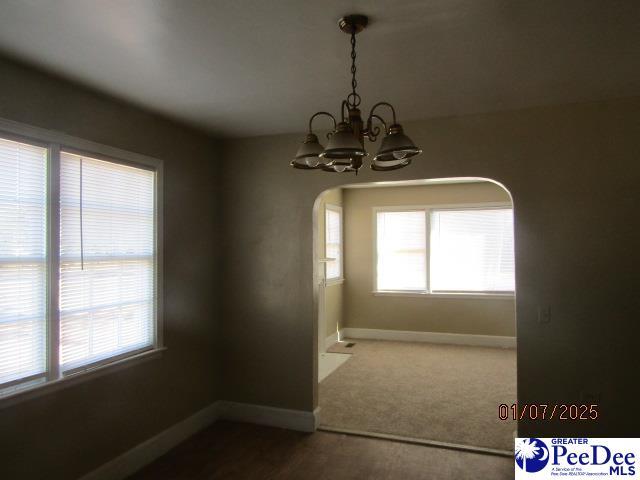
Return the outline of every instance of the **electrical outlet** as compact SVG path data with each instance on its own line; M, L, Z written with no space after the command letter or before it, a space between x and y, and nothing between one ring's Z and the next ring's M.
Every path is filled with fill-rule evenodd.
M548 305L547 307L538 307L538 322L541 324L546 324L550 323L551 319L551 309Z

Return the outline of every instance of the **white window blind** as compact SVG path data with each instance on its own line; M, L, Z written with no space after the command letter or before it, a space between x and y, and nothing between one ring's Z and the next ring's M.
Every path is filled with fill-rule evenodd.
M0 387L6 387L19 380L45 374L47 357L46 340L47 334L46 313L47 266L46 257L46 177L47 149L0 138Z
M154 197L155 172L148 170L62 152L61 156L60 217L60 359L62 371L67 371L136 350L152 346L154 342L155 308L155 266Z
M431 214L431 291L472 292L513 292L515 287L514 269L513 215L512 209L503 208L497 209L435 210Z
M377 290L384 291L426 291L426 215L424 210L420 211L391 211L377 212Z
M326 280L342 278L342 212L340 208L327 206L325 210L325 244L325 256L334 260L326 262Z

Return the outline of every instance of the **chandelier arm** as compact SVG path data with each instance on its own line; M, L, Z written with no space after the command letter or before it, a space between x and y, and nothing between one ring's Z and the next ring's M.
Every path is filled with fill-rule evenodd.
M377 125L373 127L373 119L376 119L383 125L385 134L388 130L387 125L383 118L376 114L371 113L367 121L367 128L365 133L370 141L375 142L380 133L380 127Z
M386 106L390 108L392 112L393 120L393 124L397 124L396 117L396 113L394 108L390 103L386 102L379 102L376 104L371 108L368 121L372 118L377 107L382 106Z
M333 122L333 130L327 134L327 138L331 137L332 132L336 130L337 124L335 117L330 113L324 111L320 111L315 113L310 117L308 126L310 135L312 132L312 123L315 118L322 115L325 115L331 118Z
M349 100L343 100L341 105L341 109L342 121L345 122L347 121L350 104L348 101ZM345 109L346 107L346 112L347 114L345 116Z
M331 118L333 122L334 129L336 128L337 124L335 118L331 113L323 111L318 111L311 116L309 120L308 129L309 129L309 133L313 133L312 130L312 123L315 118L322 115L325 115Z

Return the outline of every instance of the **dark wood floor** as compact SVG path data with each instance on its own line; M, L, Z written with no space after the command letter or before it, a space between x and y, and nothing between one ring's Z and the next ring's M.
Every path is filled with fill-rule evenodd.
M254 425L222 421L194 436L133 476L128 480L200 479L409 479L460 480L464 479L489 480L512 479L514 474L513 460L507 458L435 448L377 439L359 437L321 431L311 434Z

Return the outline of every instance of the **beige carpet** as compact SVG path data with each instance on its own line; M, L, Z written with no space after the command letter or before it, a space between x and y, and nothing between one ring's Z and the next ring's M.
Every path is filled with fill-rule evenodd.
M338 344L327 351L339 353L351 352L353 356L319 384L320 419L323 426L395 435L503 450L513 450L513 432L516 427L515 422L498 420L498 405L502 403L509 405L516 401L516 361L515 350L494 348L366 340L347 340L357 344L352 348L344 348L344 344Z

